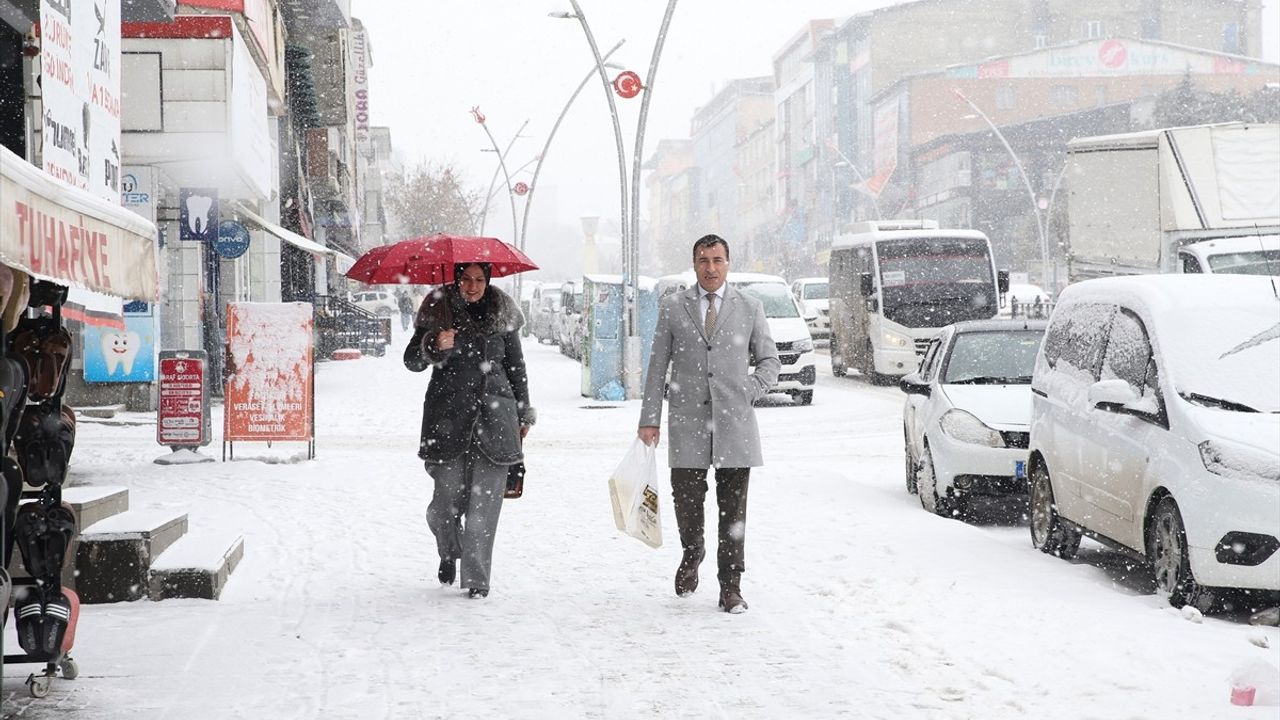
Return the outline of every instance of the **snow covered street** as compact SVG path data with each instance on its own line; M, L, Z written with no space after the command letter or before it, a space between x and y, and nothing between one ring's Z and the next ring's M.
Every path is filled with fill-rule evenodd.
M1277 708L1230 706L1228 675L1255 660L1280 668L1280 629L1251 627L1239 617L1187 618L1150 591L1142 573L1130 578L1120 556L1089 543L1071 564L1034 551L1017 509L993 507L970 525L931 516L904 489L900 390L833 376L823 355L813 405L759 408L766 466L752 473L743 592L751 612L735 617L716 610L714 553L702 565L703 587L688 600L675 597L671 584L680 553L669 496L663 496L664 547L654 551L614 529L605 481L634 436L640 403L606 404L579 397L579 364L527 339L525 346L539 421L526 442L528 474L523 498L507 502L500 521L490 598L477 601L435 582L436 554L424 517L432 485L415 455L426 374L412 375L399 362L404 336L386 357L320 364L317 369L317 459L290 463L303 447L240 445L234 462L172 467L155 465L154 426L81 422L70 483L127 486L132 506L187 510L193 527L244 534L245 556L219 601L171 600L84 606L75 645L80 678L55 681L50 697L33 701L22 683L34 665L5 665L3 717L114 720L226 718L784 718L1276 718ZM659 480L666 486L664 437ZM10 622L4 646L17 647Z

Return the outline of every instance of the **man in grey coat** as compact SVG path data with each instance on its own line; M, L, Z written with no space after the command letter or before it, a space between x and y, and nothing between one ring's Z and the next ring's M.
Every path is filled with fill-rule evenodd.
M641 440L652 446L658 442L665 383L669 398L669 459L673 497L683 556L675 576L675 591L681 598L692 594L699 584L698 568L704 557L704 508L707 468L714 465L719 513L717 562L720 587L719 606L729 613L744 613L748 607L741 593L740 580L744 568L745 526L749 469L763 464L754 404L775 384L781 366L761 302L725 284L729 268L729 244L719 236L707 235L694 242L692 259L698 285L662 298L648 369L638 433Z

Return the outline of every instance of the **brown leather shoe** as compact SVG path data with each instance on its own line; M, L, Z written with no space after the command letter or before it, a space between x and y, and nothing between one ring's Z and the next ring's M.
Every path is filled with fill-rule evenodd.
M675 591L678 597L688 597L697 589L699 582L698 568L705 556L705 547L692 554L686 550L675 576Z
M746 612L749 607L738 589L722 589L719 601L719 607L728 613L735 614L740 614Z

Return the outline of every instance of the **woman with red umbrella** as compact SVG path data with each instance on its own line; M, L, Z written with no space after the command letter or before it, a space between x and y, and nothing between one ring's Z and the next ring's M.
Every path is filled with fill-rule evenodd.
M427 512L428 524L436 539L440 560L438 578L442 585L453 585L459 559L461 563L460 587L468 589L471 599L489 596L493 546L507 480L509 466L523 461L521 442L537 417L529 402L528 381L519 332L524 319L514 299L491 285L492 263L476 262L449 266L451 281L428 294L415 319L415 332L404 354L405 365L413 372L433 368L425 399L419 454L434 482L434 495Z

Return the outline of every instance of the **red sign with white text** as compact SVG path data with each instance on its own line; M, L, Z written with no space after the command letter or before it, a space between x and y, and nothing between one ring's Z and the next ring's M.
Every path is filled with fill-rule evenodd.
M157 425L157 442L162 445L175 446L186 445L201 446L205 433L204 420L204 360L194 358L170 358L160 358Z

